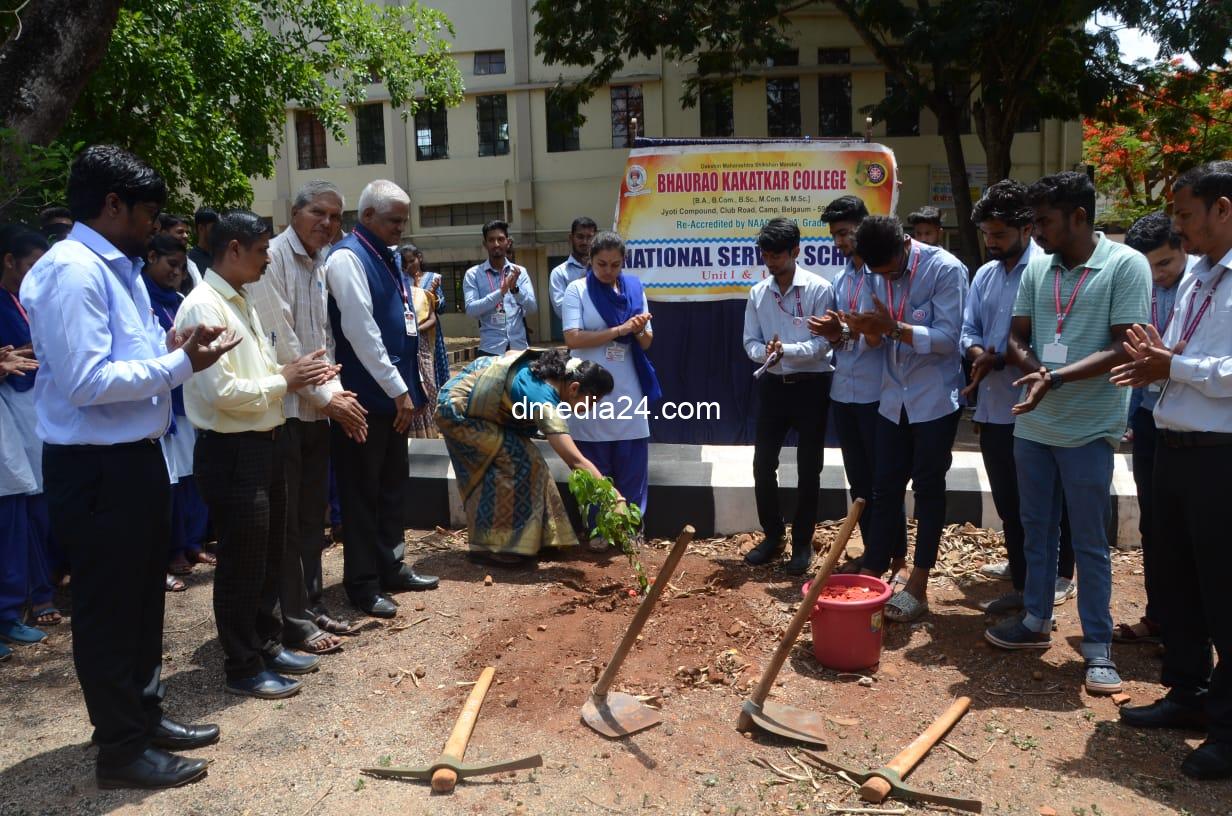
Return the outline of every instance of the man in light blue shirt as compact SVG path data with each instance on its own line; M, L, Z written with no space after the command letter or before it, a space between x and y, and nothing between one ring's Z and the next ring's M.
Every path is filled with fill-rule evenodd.
M868 215L867 207L859 197L848 195L831 200L822 214L836 246L848 260L833 283L837 310L809 319L810 331L828 339L833 350L834 373L831 385L831 411L843 457L843 462L852 500L862 498L871 504L876 429L885 362L886 345L873 346L841 320L838 309L851 313L873 311L875 296L885 298L885 283L883 278L870 272L855 251L855 235L860 224ZM892 550L891 568L896 572L904 567L906 554L906 512L899 514L899 532ZM859 522L862 538L868 541L871 515L867 507ZM848 568L858 568L862 559L856 559Z
M972 366L972 383L963 393L968 395L978 391L979 397L974 417L983 461L988 478L993 501L1003 525L1008 561L984 572L995 576L1011 578L1012 591L981 606L988 614L998 615L1022 609L1026 570L1023 529L1019 509L1019 490L1013 451L1014 416L1011 409L1018 401L1021 389L1014 384L1020 373L1005 363L1013 309L1024 268L1041 251L1031 239L1031 210L1026 204L1026 186L1012 180L1003 180L991 186L973 209L973 218L983 235L990 261L978 269L965 304L961 346ZM1056 594L1056 602L1063 602L1073 592L1074 558L1066 520L1063 513Z
M746 555L746 563L759 566L774 561L786 547L784 520L780 512L777 472L780 452L787 433L794 428L797 434L797 508L792 524L792 556L786 568L790 574L804 574L810 565L819 493L832 367L828 341L809 332L807 317L824 315L835 307L833 289L825 279L796 265L801 235L795 221L776 217L763 226L757 242L769 275L751 288L744 319L743 344L751 361L761 364L753 466L758 517L766 539Z
M510 350L521 350L528 347L525 317L537 314L537 305L532 282L526 269L511 262L507 257L510 245L507 222L495 220L483 225L483 237L488 260L467 270L463 282L463 290L466 314L478 319L480 332L479 356L499 356Z
M951 453L960 413L958 398L963 381L959 340L967 281L966 267L946 250L922 244L904 234L901 222L894 216L871 216L862 222L856 234L856 251L871 271L885 279L885 301L875 297L873 311L842 313L842 319L872 345L887 345L876 435L871 538L866 544L862 573L881 576L890 565L898 526L898 508L902 505L908 480L912 482L918 526L913 570L904 582L898 575L894 583L903 587L887 603L886 616L892 620L913 621L927 612L927 577L937 557L945 515L945 478L952 460Z
M583 216L575 219L572 223L570 233L571 255L551 271L549 279L549 289L551 305L555 314L563 320L563 300L569 284L586 276L590 258L592 244L597 232L596 222L591 218Z
M1156 384L1132 390L1129 420L1132 433L1132 467L1139 510L1139 527L1143 558L1143 573L1147 604L1138 623L1119 623L1114 631L1114 640L1135 643L1158 643L1162 630L1153 598L1159 597L1154 566L1157 548L1153 533L1153 473L1157 430L1152 413L1160 394L1160 384ZM1150 265L1152 280L1150 321L1162 337L1171 323L1177 292L1184 274L1198 259L1187 255L1178 234L1173 231L1171 219L1165 212L1156 212L1138 219L1126 233L1125 244L1145 255Z
M164 788L184 784L206 774L207 761L182 759L162 749L196 748L218 739L217 726L185 726L162 716L161 666L166 550L170 535L171 494L167 469L158 440L172 423L171 391L239 343L220 328L196 326L183 335L166 335L155 320L141 273L145 248L166 195L165 183L146 163L117 147L91 146L76 157L69 172L68 199L76 224L29 272L21 286L21 302L29 317L34 351L42 366L35 384L38 432L44 443L44 481L52 532L68 553L73 579L73 657L99 750L96 771L99 787Z

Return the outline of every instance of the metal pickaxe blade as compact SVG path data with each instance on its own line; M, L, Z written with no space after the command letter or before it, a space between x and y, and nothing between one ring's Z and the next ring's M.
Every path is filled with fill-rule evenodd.
M536 754L514 760L484 763L463 763L453 758L442 756L434 765L418 768L396 767L363 768L361 772L375 776L391 778L430 779L437 770L444 769L453 771L459 779L481 775L541 767L543 763L541 755Z
M828 760L818 753L806 749L802 751L819 764L832 770L841 771L858 783L864 783L873 778L882 779L890 785L891 796L903 801L920 801L977 813L982 812L982 803L978 800L965 799L919 790L907 784L896 771L884 766L873 770L861 770Z

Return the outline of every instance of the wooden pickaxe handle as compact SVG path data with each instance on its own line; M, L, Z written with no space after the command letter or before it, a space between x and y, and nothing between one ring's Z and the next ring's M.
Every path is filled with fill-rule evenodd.
M636 612L614 654L600 677L592 688L592 696L602 698L607 694L620 668L648 619L665 587L670 581L680 561L685 553L695 534L695 528L691 525L686 525L682 530Z
M812 577L809 591L789 623L778 648L765 669L758 685L749 698L758 708L764 703L784 663L791 652L804 625L809 619L821 593L860 518L865 506L865 499L859 498L854 501L837 535L818 570ZM747 715L742 711L738 726L739 730L748 730L749 725L745 721Z
M494 667L486 667L472 689L465 703L442 753L443 757L448 758L460 764L462 760L478 717L479 712L493 679L495 671ZM457 772L448 768L439 768L433 774L431 781L432 788L439 792L448 792L454 789L458 780Z
M969 710L972 700L968 697L960 697L921 734L887 764L885 768L895 773L901 778L909 774L934 745L942 739L945 735ZM879 776L872 776L863 783L859 790L862 801L873 803L881 803L891 794L892 788L890 781Z

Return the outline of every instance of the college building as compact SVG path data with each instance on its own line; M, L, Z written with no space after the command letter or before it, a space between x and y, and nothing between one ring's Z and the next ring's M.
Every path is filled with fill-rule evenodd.
M793 14L795 36L771 65L751 72L751 81L707 86L696 106L685 108L680 101L684 82L697 71L697 62L675 63L660 58L631 61L580 110L586 121L574 129L550 93L558 81L582 78L584 69L545 65L535 51L531 0L433 0L456 26L453 50L465 82L465 99L457 108L420 110L404 120L379 83L369 87L368 103L355 108L343 142L331 138L311 111L288 109L284 144L272 179L254 179L254 209L281 230L288 222L293 193L309 179L324 178L338 184L346 197L348 226L361 190L372 179L387 178L406 188L412 200L411 222L404 239L423 249L427 268L444 275L447 309L442 328L451 336L474 335L477 327L461 313L461 280L466 268L485 259L479 227L495 217L509 221L517 261L531 273L541 308L530 326L535 341L559 335L559 326L546 299L548 274L569 252L567 233L574 217L588 214L603 228L611 225L628 151L635 137L827 138L869 136L895 151L901 182L899 215L930 203L942 209L947 225L955 223L944 149L931 112L905 110L868 130L863 109L896 92L895 84L839 13L820 3ZM1023 181L1075 166L1081 161L1081 126L1079 121L1024 121L1013 145L1013 175ZM962 137L973 188L984 185L982 149L974 132Z

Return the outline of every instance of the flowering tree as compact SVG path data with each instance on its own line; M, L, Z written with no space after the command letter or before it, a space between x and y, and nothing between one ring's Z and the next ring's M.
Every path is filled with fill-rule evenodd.
M1144 73L1142 82L1104 101L1093 115L1084 121L1084 154L1086 162L1095 167L1097 189L1111 201L1111 208L1101 220L1126 224L1142 215L1165 208L1171 201L1171 183L1182 171L1203 162L1232 156L1232 71L1193 71L1176 60L1156 66Z

